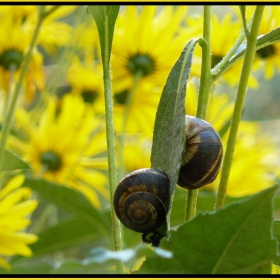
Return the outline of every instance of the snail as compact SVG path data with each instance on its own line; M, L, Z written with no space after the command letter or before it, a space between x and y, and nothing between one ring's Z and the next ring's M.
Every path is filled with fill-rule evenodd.
M215 180L219 171L223 154L223 149L221 140L219 135L209 123L201 119L192 116L186 115L185 122L186 135L187 137L182 158L182 164L180 168L178 180L177 184L181 187L188 189L196 189L212 182Z
M160 240L163 236L156 230L166 221L166 215L169 209L169 203L170 181L168 176L165 172L152 168L144 168L131 172L122 179L118 185L114 194L113 202L116 214L119 219L125 226L134 231L143 233L142 238L144 242L151 243L155 246L158 246Z

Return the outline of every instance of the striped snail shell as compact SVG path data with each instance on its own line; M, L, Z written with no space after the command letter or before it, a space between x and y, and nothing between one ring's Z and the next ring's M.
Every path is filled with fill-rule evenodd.
M196 189L214 181L219 171L223 154L223 149L221 140L219 135L209 123L201 119L192 116L186 115L185 120L186 137L187 137L182 159L182 164L179 172L179 176L177 184L182 187L188 189Z
M156 231L165 221L167 212L169 208L169 193L170 183L168 175L164 172L153 168L146 168L144 169L140 169L130 173L122 179L118 185L114 194L113 202L116 214L120 221L127 227L132 230L146 234Z

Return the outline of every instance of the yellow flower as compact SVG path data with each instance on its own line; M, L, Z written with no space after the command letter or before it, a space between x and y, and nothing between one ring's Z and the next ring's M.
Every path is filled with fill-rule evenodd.
M92 104L95 112L99 114L103 114L105 109L104 100L103 82L102 75L102 66L98 63L94 66L90 63L86 63L84 66L78 59L74 59L71 66L68 71L67 78L69 84L72 88L71 92L75 95L80 95L86 103Z
M124 150L124 166L127 174L128 173L138 169L145 168L149 168L151 165L150 158L151 152L152 142L151 138L140 135L134 134L136 135L127 135L126 138L126 144Z
M92 202L95 207L100 207L99 199L97 192L108 199L108 191L105 186L107 182L107 178L104 173L107 168L107 158L99 156L106 151L106 140L103 125L100 125L100 121L94 115L90 107L85 104L79 96L67 95L63 96L63 98L58 109L56 99L49 99L45 111L41 114L37 124L34 120L33 114L22 110L18 110L16 116L16 121L17 127L26 133L27 141L20 140L14 137L9 138L10 148L20 154L24 160L30 163L34 175L60 184L64 184L81 192Z
M0 192L0 256L12 256L18 254L24 256L31 256L32 252L27 245L35 242L39 238L35 235L27 233L21 231L29 225L31 221L26 216L31 214L36 207L39 201L30 199L31 191L28 187L20 187L24 180L24 175L18 175L9 181L6 185ZM4 259L0 257L0 266L10 270L10 264Z
M256 193L269 187L275 183L278 167L279 152L276 146L271 142L270 138L261 131L258 122L241 121L237 137L236 144L233 156L233 160L227 190L227 195L235 197L247 196ZM214 183L216 188L221 174L219 174L217 179ZM223 142L225 148L226 140L224 137Z
M265 136L257 122L248 122L241 120L234 153L233 161L230 174L227 191L227 195L232 196L243 196L253 194L271 186L274 182L278 168L278 163L277 159L279 152L276 147L271 141L268 136ZM227 125L229 119L231 118L234 104L228 94L219 94L211 93L207 113L206 120L213 125L217 132L221 132ZM191 80L188 84L187 90L186 107L187 114L192 115L196 114L197 99L198 95L195 83ZM217 179L211 184L204 187L204 189L217 190L221 173L219 172ZM228 133L223 133L222 141L225 152Z
M72 27L59 19L67 16L77 9L78 6L60 6L58 8L45 18L41 27L39 35L37 40L39 45L42 45L46 51L50 53L54 53L59 46L65 46L69 41L72 31ZM6 13L13 14L15 18L19 18L22 22L22 26L23 26L27 33L33 34L35 26L38 20L38 6L31 5L29 6L17 6L16 8L13 6L6 6L5 9L1 9L0 14L2 10L2 12ZM52 6L46 6L44 10L48 11L54 7Z
M151 137L153 132L155 117L157 108L160 98L162 90L161 88L157 87L150 83L146 82L139 82L138 86L133 93L131 103L129 109L126 128L126 132L131 133L143 133ZM114 103L114 116L115 130L118 132L122 132L122 127L124 119L125 106L127 101L128 95L130 94L128 90L124 90L119 92L114 93L113 97Z
M7 95L10 82L14 80L17 81L19 77L19 71L22 65L23 58L27 51L31 40L32 33L29 32L24 24L22 24L22 18L16 16L12 13L6 13L4 16L0 17L0 77L0 86L5 92ZM35 93L36 89L43 89L44 85L44 81L42 55L34 49L28 70L24 80L25 96L26 101L31 101Z
M148 81L153 84L163 86L172 67L181 53L186 43L177 33L188 8L181 6L176 7L168 6L163 7L157 12L157 6L143 6L140 11L138 6L126 6L124 10L120 12L116 22L112 52L112 56L111 60L112 68L113 84L115 84L115 88L117 92L130 89L136 76L141 76L141 80Z
M261 49L257 50L253 65L254 69L264 69L264 75L265 79L269 79L273 77L276 68L280 71L280 63L279 59L280 51L280 43L274 43L276 44L269 45ZM278 6L265 6L258 34L263 35L270 32L274 29L278 28L280 25L279 15L280 9ZM246 6L246 17L247 23L251 18L257 6ZM238 7L234 6L233 5L233 9L241 21L241 16Z
M257 51L255 57L254 66L258 69L264 69L264 76L267 80L273 77L275 72L275 68L280 69L280 63L279 59L280 53L280 43L276 43L265 47ZM280 26L280 22L279 17L280 10L278 6L266 7L264 12L259 31L259 34L262 35L267 33Z
M232 47L242 31L243 26L241 21L233 21L232 19L233 15L227 11L220 20L217 15L213 14L211 16L211 27L210 31L211 37L211 68L213 68L219 63ZM224 81L231 87L237 87L242 67L243 60L236 63L221 76L217 81ZM203 17L200 15L199 17L187 19L187 25L195 27L196 26L203 26ZM251 74L248 83L248 87L254 88L258 88L258 83L256 78ZM195 48L194 54L201 57L201 48ZM203 29L195 28L200 32L199 37L202 37L202 33Z

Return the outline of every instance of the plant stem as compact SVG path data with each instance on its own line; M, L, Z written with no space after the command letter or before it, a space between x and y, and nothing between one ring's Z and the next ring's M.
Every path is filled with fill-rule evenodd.
M244 61L242 68L240 79L237 92L237 96L236 100L228 139L224 158L222 166L221 174L221 178L219 186L215 208L216 210L224 205L225 196L227 187L228 180L230 172L237 135L238 129L242 114L247 85L251 69L251 67L255 51L255 47L259 28L263 11L265 6L257 6L254 16L251 30L248 36L247 47L245 52Z
M29 64L32 54L33 49L35 45L43 19L42 13L43 15L44 6L40 6L39 13L38 21L28 50L24 59L20 74L19 80L16 85L12 98L10 106L8 111L7 116L4 120L2 134L0 142L0 171L2 170L3 166L3 158L5 150L5 148L7 140L10 130L12 124L17 102L21 89L24 77L25 77Z
M206 115L207 108L210 90L212 81L211 78L211 64L210 41L210 26L211 6L204 6L204 11L203 34L203 39L199 41L202 48L202 63L200 84L198 101L197 112L196 116L201 119L205 119ZM197 197L198 191L197 189L193 190L188 191L186 211L186 220L188 220L195 216L196 212Z
M103 78L104 82L105 104L106 132L107 141L108 161L109 182L110 192L111 215L112 217L112 227L114 242L114 250L117 251L122 249L121 236L121 229L120 222L117 218L114 210L113 203L113 198L117 183L116 163L115 150L114 134L113 111L113 105L111 84L110 67L110 63L109 59L110 55L108 52L109 51L108 32L108 20L105 20L105 25L107 25L105 28L105 52L103 64ZM117 261L116 264L117 273L122 274L124 273L124 267L122 261Z
M134 77L133 85L129 91L125 105L125 108L123 120L121 135L119 145L119 154L118 159L119 157L118 166L119 164L118 173L118 179L120 180L123 176L124 164L123 160L124 156L124 151L125 137L126 129L128 118L128 116L130 109L134 93L140 80L142 76L142 74L141 72L137 72Z

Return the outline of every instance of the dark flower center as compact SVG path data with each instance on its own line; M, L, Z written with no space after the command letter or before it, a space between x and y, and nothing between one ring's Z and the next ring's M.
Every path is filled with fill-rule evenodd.
M96 99L97 99L98 95L99 94L95 91L91 90L83 90L81 93L81 95L85 103L93 104Z
M62 165L62 161L60 156L54 152L52 151L47 151L42 154L40 159L42 164L46 169L48 171L56 171L60 169Z
M131 74L135 75L137 73L141 73L142 76L146 76L154 72L156 68L155 66L155 62L153 58L150 55L137 53L137 54L134 55L129 57L128 62L127 68Z
M0 55L0 64L4 69L9 71L13 65L15 66L15 70L19 69L20 66L23 59L23 52L19 50L14 49L10 49L8 50L4 50Z
M265 59L275 54L276 52L275 53L275 49L274 45L269 45L256 51L257 54L260 58Z
M128 90L124 90L118 93L114 94L114 99L116 102L117 103L123 105L127 104L126 103L126 102L129 92Z
M222 56L216 55L212 55L211 58L211 68L213 68L224 58Z

